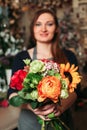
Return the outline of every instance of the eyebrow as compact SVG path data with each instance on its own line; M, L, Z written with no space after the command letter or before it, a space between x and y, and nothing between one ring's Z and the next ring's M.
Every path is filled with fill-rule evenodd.
M55 23L55 21L53 20L49 20L51 21L45 21L47 22L51 22ZM34 23L38 23L36 22L41 23L42 23L42 21L37 21Z

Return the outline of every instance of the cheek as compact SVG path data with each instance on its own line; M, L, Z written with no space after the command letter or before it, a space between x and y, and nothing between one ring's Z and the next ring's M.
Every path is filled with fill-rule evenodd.
M40 38L38 32L39 31L34 31L34 37L36 40Z
M53 37L54 37L55 33L56 33L55 30L51 30L50 32L50 36Z
M35 27L33 31L34 37L35 39L38 35L38 31Z
M38 33L40 30L40 28L33 27L35 28L32 30L34 30L34 34Z
M56 32L56 28L54 27L55 28L51 28L49 31L50 33L54 35Z

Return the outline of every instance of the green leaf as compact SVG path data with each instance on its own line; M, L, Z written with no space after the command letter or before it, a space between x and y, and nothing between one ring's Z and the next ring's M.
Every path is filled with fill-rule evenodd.
M55 75L60 81L61 77L60 73L55 73Z
M50 113L48 116L48 118L52 119L53 118L55 117L54 113Z
M39 117L37 117L37 119L40 125L41 124L42 125L43 124L43 120Z
M30 65L30 59L26 58L28 59L25 59L23 60L26 65Z
M9 103L13 106L17 107L23 105L21 104L26 103L26 101L20 97L19 96L16 96L12 97L9 101Z
M48 70L47 74L52 76L53 75L54 77L55 73L55 70L51 69L53 70Z
M42 75L39 73L34 74L36 73L28 73L26 77L27 78L25 78L23 83L24 87L29 88L36 88L36 87L41 79L42 79ZM31 86L31 84L32 84L32 85Z
M37 108L38 104L38 102L34 101L30 103L33 109Z
M33 101L35 101L37 99L38 95L38 94L37 90L34 90L30 92L26 91L26 89L22 89L22 90L18 92L18 95L24 99L30 100L29 99Z

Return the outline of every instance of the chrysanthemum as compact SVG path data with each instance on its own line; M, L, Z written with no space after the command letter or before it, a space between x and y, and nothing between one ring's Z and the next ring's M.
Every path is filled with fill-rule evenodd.
M68 64L60 64L60 73L63 78L67 79L68 77L69 81L69 91L72 92L73 92L76 87L79 82L80 84L81 78L81 77L77 71L78 70L78 66L75 67L75 65L73 63L70 67L70 63L66 63Z

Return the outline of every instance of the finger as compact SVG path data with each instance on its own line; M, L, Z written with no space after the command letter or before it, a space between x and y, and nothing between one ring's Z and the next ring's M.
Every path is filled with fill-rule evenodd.
M40 115L38 115L42 120L46 121L50 121L51 119L48 118L48 117Z
M38 109L36 110L35 108L34 112L35 114L40 115L47 115L53 112L54 111L54 107L51 108L43 111L42 109Z
M45 111L50 109L54 109L55 107L55 105L53 104L49 105L48 105L41 107L40 107L36 109L33 110L36 112L41 111Z
M55 117L62 115L61 114L61 112L59 111L55 112L54 113Z
M37 115L43 120L45 120L45 117L41 115Z
M58 105L56 105L54 111L54 115L56 116L60 116L62 114L61 110L60 110Z

